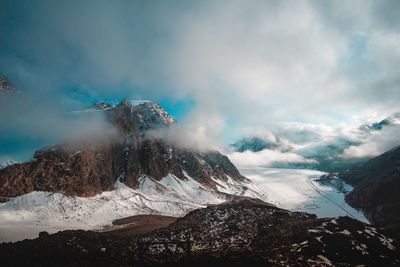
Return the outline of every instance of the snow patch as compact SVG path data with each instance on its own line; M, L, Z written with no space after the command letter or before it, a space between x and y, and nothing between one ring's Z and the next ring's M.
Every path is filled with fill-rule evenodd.
M122 177L118 178L115 183L113 191L104 192L93 197L74 197L65 195L61 193L41 192L33 192L16 197L5 203L0 203L0 242L21 240L27 238L37 238L39 231L55 232L70 229L99 229L116 219L141 214L156 214L180 217L194 209L201 208L209 204L218 204L225 201L225 194L219 193L205 187L186 174L187 180L181 180L170 173L159 182L150 177L145 176L139 177L139 188L135 190L121 182Z
M255 167L251 168L239 168L241 174L250 179L252 188L256 188L258 192L262 191L268 198L269 202L274 204L279 207L293 211L298 211L311 213L315 214L319 217L331 217L348 216L363 222L369 223L365 216L359 211L348 205L345 200L345 194L331 186L321 184L315 181L324 173L316 170L300 169L266 168L264 167ZM348 186L345 190L352 190Z
M342 234L347 236L350 236L352 234L346 229L344 229L344 230L337 233Z

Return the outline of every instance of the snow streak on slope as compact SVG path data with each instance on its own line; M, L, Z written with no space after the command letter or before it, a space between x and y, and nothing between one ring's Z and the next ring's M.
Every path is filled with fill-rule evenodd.
M315 214L319 217L327 217L348 216L364 222L368 222L364 215L347 204L344 199L345 194L330 186L324 186L315 181L324 173L315 170L297 169L267 168L261 167L254 167L250 168L241 168L240 171L243 175L250 179L254 185L258 184L260 189L266 193L270 199L272 203L282 208L294 211L301 211ZM348 186L350 192L352 187Z
M119 181L115 182L115 190L102 193L94 197L89 198L68 196L61 193L41 192L34 192L14 198L8 202L0 204L0 242L9 241L15 241L27 238L36 238L40 231L56 232L60 230L73 229L92 229L101 228L116 219L139 214L156 214L174 216L182 216L191 210L203 207L208 204L217 204L226 201L226 194L214 191L202 185L187 175L185 181L181 180L171 174L158 181L146 176L139 177L139 188L134 190ZM240 184L229 185L221 183L229 194L231 187L240 188Z
M40 231L55 232L68 229L100 229L109 224L116 219L141 214L156 214L172 216L182 216L191 210L203 207L208 204L218 204L227 200L229 195L237 195L258 198L286 209L314 213L320 217L333 217L347 215L362 221L367 222L366 218L359 212L349 206L344 200L344 194L329 186L323 186L314 181L324 173L316 171L293 169L253 168L249 169L241 169L241 173L251 180L239 183L228 176L226 181L211 178L216 182L217 192L197 182L185 173L186 180L181 180L170 173L159 182L146 176L139 177L139 187L135 190L128 187L118 180L115 184L115 190L102 193L94 197L89 198L68 196L61 193L41 192L34 192L14 198L6 203L0 203L0 242L21 240L27 238L36 238Z
M0 169L2 169L10 165L16 164L17 162L13 160L9 159L11 160L5 160L1 161L0 159Z

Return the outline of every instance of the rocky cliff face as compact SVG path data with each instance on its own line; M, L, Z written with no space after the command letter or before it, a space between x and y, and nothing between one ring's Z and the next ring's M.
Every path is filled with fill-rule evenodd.
M353 206L357 208L362 209L370 221L378 226L385 228L390 231L400 239L400 194L400 147L397 147L377 157L372 159L357 167L349 171L338 175L344 180L354 186L354 190L346 196L346 200Z
M132 188L137 188L139 176L147 176L159 181L170 173L183 180L187 180L186 175L211 188L216 189L215 179L225 181L229 178L239 181L244 179L227 157L216 151L210 152L202 152L174 146L161 138L152 137L149 132L173 126L176 122L167 112L158 105L149 101L131 101L125 100L115 106L104 103L99 103L89 108L94 112L103 112L105 117L117 130L117 134L110 140L101 144L93 144L89 142L83 145L62 144L40 150L34 154L34 159L30 162L12 165L0 170L0 196L6 199L34 191L64 192L69 195L92 196L103 191L112 190L117 179Z

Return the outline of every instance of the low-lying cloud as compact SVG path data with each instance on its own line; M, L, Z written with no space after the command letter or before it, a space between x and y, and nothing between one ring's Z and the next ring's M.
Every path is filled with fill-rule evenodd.
M0 125L2 125L0 132L0 139L5 140L17 137L21 139L36 140L38 146L48 145L52 145L63 142L76 143L104 143L110 141L115 137L117 132L114 126L107 121L102 112L81 111L81 112L66 111L61 102L56 101L52 102L45 98L44 99L22 93L14 95L0 96L0 104L1 108ZM25 151L25 155L20 158L13 158L16 160L29 160L28 155L32 155L34 151ZM1 156L8 153L5 151L0 151ZM12 158L11 155L6 158Z
M203 151L216 150L217 148L213 140L209 139L205 133L205 127L200 127L195 129L189 130L176 125L168 128L164 128L156 130L151 130L147 133L150 138L160 139L164 140L169 144L182 149L188 149L192 150Z
M267 145L265 149L255 152L251 150L252 138L242 139L250 142L247 146L248 150L242 153L238 152L231 152L230 156L238 165L257 166L280 167L284 166L289 167L305 167L331 171L335 171L347 169L351 165L379 155L399 145L400 145L400 121L397 113L380 121L358 126L356 125L345 125L333 127L325 125L314 125L297 123L280 125L273 130L275 132L267 131L267 134L259 132L250 136L264 140Z
M256 152L249 151L241 152L234 152L228 155L231 161L237 166L242 168L251 167L292 167L296 165L308 165L317 163L318 162L312 159L307 159L297 154L289 152L282 152L268 149L264 149L264 150Z
M374 157L379 155L391 149L400 145L400 125L391 125L393 126L388 126L379 131L374 132L359 145L354 145L349 147L344 150L342 156L346 159L358 158L362 159Z

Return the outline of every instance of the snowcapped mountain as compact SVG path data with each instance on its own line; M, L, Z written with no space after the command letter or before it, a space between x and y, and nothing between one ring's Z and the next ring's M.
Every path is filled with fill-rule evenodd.
M311 212L320 217L350 215L362 221L367 220L344 202L344 193L325 186L320 186L316 180L322 173L302 170L242 169L245 178L226 156L216 151L200 151L172 144L160 134L153 134L176 126L177 122L161 107L152 101L124 100L116 105L100 102L83 110L73 112L74 116L84 115L88 112L97 112L103 116L115 130L115 134L98 142L95 137L84 142L59 144L36 151L33 161L8 166L0 171L0 200L5 203L0 203L0 241L12 241L36 237L40 231L54 232L67 229L99 229L116 219L141 214L154 214L174 216L182 216L193 210L212 204L218 204L239 196L257 198L290 210Z
M1 232L1 239L36 237L39 231L46 229L51 232L63 229L79 228L88 229L99 227L118 218L139 214L157 214L181 216L194 209L210 204L216 204L230 199L232 195L250 196L267 200L267 196L243 177L227 157L216 151L203 152L169 144L167 140L149 133L175 126L176 120L157 104L150 101L134 101L124 100L114 106L104 103L98 103L84 111L102 112L110 125L116 129L116 134L110 139L100 143L89 140L84 143L75 144L65 143L41 149L35 153L32 161L8 166L0 171L0 196L4 203L0 204Z
M0 161L0 169L2 169L10 165L16 164L17 162L13 160L9 159L11 160L6 160Z
M216 189L217 181L227 181L227 176L236 181L241 181L245 179L227 157L216 151L208 152L202 152L181 148L168 144L165 140L148 135L149 132L174 125L175 121L169 114L158 105L150 101L134 102L125 100L115 106L108 107L97 112L103 112L108 121L116 128L117 134L110 140L101 144L91 143L76 145L62 144L40 150L35 153L33 161L7 167L0 172L0 197L13 197L35 191L63 192L69 195L86 196L93 196L102 192L113 190L117 178L130 187L136 189L139 185L138 178L144 175L158 181L171 174L184 181L187 179L184 172L198 182L212 189Z

